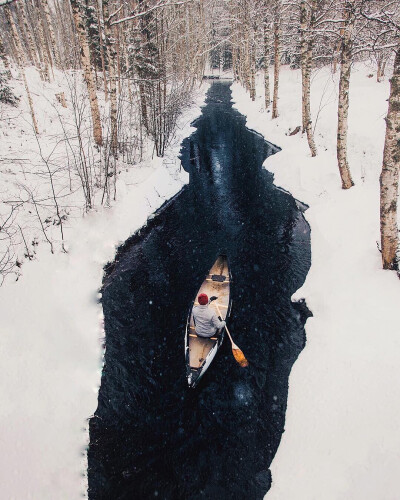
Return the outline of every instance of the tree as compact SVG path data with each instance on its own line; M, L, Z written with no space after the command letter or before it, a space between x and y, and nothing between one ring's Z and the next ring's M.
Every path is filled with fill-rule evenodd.
M104 31L107 57L109 74L110 90L109 89L110 103L110 139L111 151L114 157L117 157L118 145L117 100L117 87L115 61L116 63L116 53L111 28L111 22L116 13L110 16L109 4L109 0L102 0L102 4L104 25Z
M274 46L274 88L273 93L272 116L273 119L278 117L278 104L279 82L280 65L281 49L281 22L282 20L281 15L282 5L281 0L275 0L274 11L274 22L273 26Z
M399 269L398 252L399 248L398 211L398 200L399 192L398 188L400 164L400 8L395 6L390 0L379 2L363 0L361 8L361 14L367 21L372 21L374 29L373 43L374 51L394 49L395 54L392 77L390 81L390 91L388 109L386 120L386 129L382 169L380 177L380 223L382 264L384 269Z
M20 30L24 37L27 42L25 45L27 50L30 61L38 68L38 63L36 51L33 41L30 28L27 21L25 13L24 4L17 1L15 5L17 17Z
M49 7L48 0L41 0L41 6L43 10L46 21L47 29L49 34L51 51L53 55L55 64L57 67L61 67L61 63L55 35Z
M263 46L264 68L264 96L265 108L268 109L270 105L270 82L269 78L270 56L270 36L271 26L269 4L269 0L264 0L263 9L263 14L264 18L263 23Z
M36 118L32 100L26 77L24 67L23 50L21 42L11 11L9 3L12 2L7 2L4 7L5 12L7 21L11 29L12 37L14 44L16 48L16 55L21 74L26 92L31 115L33 127L36 134L39 134L39 131Z
M39 5L36 0L33 1L36 1L35 5L35 9L37 12L38 21L37 24L37 29L39 40L39 45L40 49L39 51L41 59L41 65L42 65L41 69L43 77L46 81L50 81L49 67L51 59L48 44L46 39L45 34L43 19L42 14L41 16Z
M380 210L381 232L382 262L384 269L397 269L398 265L397 254L399 241L397 219L398 191L400 160L400 44L399 42L396 52L392 77L390 81L390 92L388 113L386 119L386 130L382 170L380 178Z
M343 3L343 22L341 30L341 49L340 72L338 106L337 148L337 157L339 170L342 182L342 189L350 189L354 184L351 175L347 157L347 142L348 120L349 96L350 78L353 54L353 41L352 37L356 19L355 2L351 0L345 0Z
M93 136L97 145L102 145L103 141L100 115L94 77L91 64L89 46L85 27L85 23L82 17L79 7L78 0L70 0L74 20L79 39L80 49L80 57L84 73L84 79L87 87L93 124Z
M303 132L306 132L312 158L317 155L317 151L314 139L312 125L310 101L311 85L311 76L314 36L314 28L316 12L318 3L317 0L310 0L309 4L306 0L301 0L300 5L300 27L301 49L301 63L302 85L302 126Z

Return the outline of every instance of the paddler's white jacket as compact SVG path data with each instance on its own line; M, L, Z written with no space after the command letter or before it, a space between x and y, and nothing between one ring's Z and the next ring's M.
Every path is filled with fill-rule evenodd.
M196 332L197 335L201 337L212 337L216 333L217 329L223 328L226 324L225 321L220 321L214 309L210 307L209 308L207 303L206 305L198 305L193 308L193 315Z

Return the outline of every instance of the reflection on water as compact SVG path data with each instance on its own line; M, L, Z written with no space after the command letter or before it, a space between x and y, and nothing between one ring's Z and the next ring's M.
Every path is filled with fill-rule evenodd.
M190 184L145 227L127 241L107 270L103 290L106 337L106 354L97 412L90 422L89 475L89 499L130 499L207 500L262 499L270 485L269 466L277 449L284 426L289 371L305 343L304 324L308 312L305 306L292 304L290 297L303 283L310 265L310 239L309 228L291 195L275 188L271 174L262 168L263 160L279 149L245 127L245 118L232 108L230 85L219 81L211 86L203 113L195 123L197 131L182 143L182 165L190 174ZM244 369L236 365L226 340L196 390L187 389L183 337L190 303L217 255L222 253L229 255L232 272L232 312L229 325L235 339L250 360L250 368Z

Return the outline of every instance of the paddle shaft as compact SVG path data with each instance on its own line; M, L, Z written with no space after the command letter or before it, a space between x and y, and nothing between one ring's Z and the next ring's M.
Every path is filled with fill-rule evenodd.
M232 346L236 346L233 348L237 348L236 344L234 343L230 333L225 323L225 329L227 333L232 344ZM215 303L215 305L219 314L220 317L222 318L221 312L219 308L217 303Z

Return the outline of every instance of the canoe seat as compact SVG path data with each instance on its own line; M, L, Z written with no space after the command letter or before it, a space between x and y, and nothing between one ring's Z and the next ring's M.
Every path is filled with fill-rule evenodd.
M207 338L211 340L218 340L218 338L216 337L199 337L198 335L189 333L190 338L191 337L200 338Z
M222 275L218 275L214 274L210 276L213 281L222 282L226 281L226 276Z
M222 284L226 284L230 283L230 281L225 279L226 280L216 280L212 278L207 278L206 281L208 282L212 282Z

